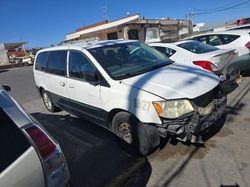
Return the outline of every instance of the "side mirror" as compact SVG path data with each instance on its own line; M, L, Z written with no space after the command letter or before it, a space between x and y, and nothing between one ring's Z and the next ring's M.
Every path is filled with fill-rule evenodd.
M99 84L99 80L98 76L95 72L89 73L90 72L86 73L85 74L85 80L91 84L95 85Z
M8 92L12 91L11 90L11 87L7 85L2 85L3 88Z

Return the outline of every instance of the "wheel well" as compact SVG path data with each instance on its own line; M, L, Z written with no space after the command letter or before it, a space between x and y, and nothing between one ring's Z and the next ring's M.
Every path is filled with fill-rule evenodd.
M41 96L42 94L42 90L44 90L44 88L43 87L39 87L39 92Z
M111 125L112 120L115 115L120 112L125 112L129 113L135 117L138 121L140 121L135 115L125 110L121 109L114 109L110 111L108 117L108 124Z

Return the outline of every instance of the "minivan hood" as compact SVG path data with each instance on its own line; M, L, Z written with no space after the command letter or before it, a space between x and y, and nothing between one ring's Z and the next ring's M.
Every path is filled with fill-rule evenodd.
M165 99L170 99L185 98L192 99L204 94L214 88L219 84L219 78L214 74L203 69L175 63L172 64L147 73L126 79L122 80L123 83L132 87L149 92Z

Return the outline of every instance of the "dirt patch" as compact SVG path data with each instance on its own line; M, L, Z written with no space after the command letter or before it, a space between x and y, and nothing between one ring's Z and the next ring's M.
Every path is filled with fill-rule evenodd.
M201 159L205 157L210 150L211 149L216 147L216 141L211 139L205 143L203 147L201 146L197 148L197 146L193 145L194 144L188 146L180 142L179 142L175 145L168 143L162 150L158 150L148 157L148 159L153 160L158 160L163 161L168 159L177 157L182 156L180 157L187 156L188 156L192 154L192 158L197 159ZM192 153L195 149L195 153L193 155Z

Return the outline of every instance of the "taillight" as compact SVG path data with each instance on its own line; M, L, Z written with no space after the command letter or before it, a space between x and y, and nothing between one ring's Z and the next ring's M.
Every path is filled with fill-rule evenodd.
M217 69L217 68L212 62L204 60L200 60L198 61L193 61L193 64L200 66L205 69L209 71L216 71Z
M30 137L32 139L42 158L43 159L45 159L49 157L56 149L56 145L52 141L39 127L35 126L31 126L25 129L25 130Z
M250 40L249 42L244 45L249 49L250 49Z
M31 140L34 147L37 151L40 156L42 165L43 165L44 173L46 181L46 186L51 187L62 187L66 186L66 185L69 180L69 173L67 165L64 157L62 152L60 148L40 127L35 125L31 125L26 128L24 126L24 132L25 130L26 134Z

